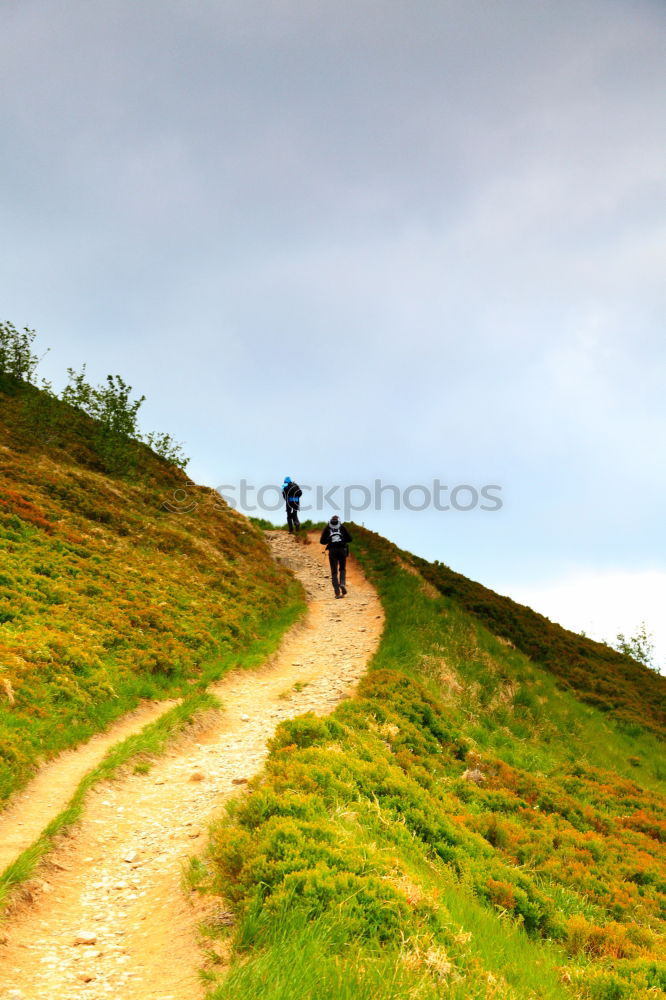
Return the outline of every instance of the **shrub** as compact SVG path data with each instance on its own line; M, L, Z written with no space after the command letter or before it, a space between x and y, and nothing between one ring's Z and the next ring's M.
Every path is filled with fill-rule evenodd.
M33 352L32 348L36 335L35 331L25 328L19 332L11 322L0 322L0 389L6 391L22 382L33 384L37 368L41 359Z

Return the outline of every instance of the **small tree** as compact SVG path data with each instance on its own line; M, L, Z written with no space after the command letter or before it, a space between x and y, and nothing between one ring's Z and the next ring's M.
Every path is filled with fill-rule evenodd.
M34 384L36 372L41 357L33 352L32 348L36 335L36 331L25 328L19 332L11 322L1 322L0 327L0 375L15 380Z
M141 437L136 423L138 412L145 399L144 395L135 400L131 399L132 388L118 375L107 375L105 382L98 386L93 386L87 380L84 364L80 372L68 369L69 382L62 393L62 400L86 413L96 421L96 448L106 468L113 472L128 472L136 463L136 449L133 443Z
M72 369L68 369L69 382L63 391L61 398L66 402L82 410L99 422L106 431L112 434L135 439L139 437L137 418L138 412L146 397L142 396L135 400L131 400L132 387L125 382L120 375L106 375L106 382L96 387L89 384L86 378L86 367L84 364L78 373Z
M146 397L142 396L135 400L131 398L132 388L118 375L107 375L105 383L94 387L86 379L86 366L82 365L80 373L68 368L69 383L62 392L62 400L82 410L98 423L97 447L106 465L115 471L123 467L127 470L136 460L136 451L130 443L143 441L160 457L183 470L190 460L184 453L181 444L177 442L167 433L151 432L143 436L138 427L138 412Z
M78 373L72 368L68 368L67 371L69 381L61 393L61 399L65 402L91 415L93 388L86 380L86 365L84 364Z
M138 412L146 397L143 395L136 400L131 400L132 387L125 382L120 375L106 375L106 383L94 389L94 415L110 433L123 437L136 439L140 436L137 425L137 418Z
M613 646L616 650L628 656L654 670L658 669L654 662L654 645L652 641L653 635L647 632L646 623L642 622L638 632L635 636L627 638L624 634L620 633L616 636L616 640Z
M167 433L150 432L143 437L144 442L149 446L154 453L168 462L175 465L181 469L185 469L190 459L184 454L183 448L181 443L177 442Z
M93 444L107 471L128 473L138 460L137 443L143 442L165 461L184 469L189 461L182 448L169 434L152 432L143 437L138 426L138 413L146 397L132 398L132 387L119 375L108 375L102 384L95 386L88 383L85 363L78 372L71 368L67 369L68 381L59 398L63 401L86 414L95 421ZM22 423L24 433L32 440L58 442L68 414L59 405L51 383L42 379L41 385L37 386L36 373L41 357L32 350L36 332L27 328L19 332L11 322L0 322L0 390L10 394L20 393L22 397Z

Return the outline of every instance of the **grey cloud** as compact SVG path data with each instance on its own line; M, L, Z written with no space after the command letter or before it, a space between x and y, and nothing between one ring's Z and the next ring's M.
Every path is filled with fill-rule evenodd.
M48 374L87 358L96 376L119 370L150 396L148 420L186 439L204 478L288 465L334 475L449 470L455 475L502 476L515 500L493 537L502 558L525 558L523 538L533 524L547 560L587 545L596 555L615 540L615 514L595 508L594 494L612 487L612 460L624 462L652 497L663 479L651 456L662 427L664 351L660 324L664 306L660 253L664 230L664 17L660 4L619 0L410 3L236 2L48 3L29 0L3 6L0 48L0 120L3 130L0 285L6 318L38 327L54 349ZM429 521L431 528L397 527L434 556L438 540L471 561L483 539L465 522L454 531ZM638 500L644 523L630 529L637 554L651 550L658 528L651 500ZM296 417L285 411L290 391L297 395Z

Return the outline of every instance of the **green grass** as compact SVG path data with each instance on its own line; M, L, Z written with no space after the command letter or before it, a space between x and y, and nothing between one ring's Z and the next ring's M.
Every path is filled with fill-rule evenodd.
M32 876L37 866L53 847L57 837L74 824L81 816L88 791L96 784L113 779L119 771L130 763L135 762L134 772L145 773L154 759L162 754L174 738L193 725L198 717L207 712L220 708L220 701L211 694L198 692L192 694L137 733L130 736L112 748L100 763L81 780L65 809L50 821L37 840L20 854L0 875L0 913L6 908L17 889Z
M136 706L141 699L179 698L217 678L230 666L259 664L284 630L304 608L302 588L283 567L275 563L261 531L225 505L215 491L192 484L182 472L139 446L133 476L106 474L98 465L94 448L95 426L83 413L75 418L59 400L49 401L60 420L57 438L27 433L25 402L43 399L37 391L19 388L10 395L0 393L0 774L0 803L26 784L42 762L90 737Z
M501 641L450 597L426 597L422 579L396 567L394 551L402 558L409 555L357 527L358 540L355 551L378 590L387 613L383 641L373 661L373 668L397 668L425 683L437 694L446 693L447 684L461 684L465 693L459 691L457 717L461 730L482 748L501 748L510 762L539 772L559 767L563 761L574 761L609 769L658 791L664 792L666 759L664 740L653 731L578 700L573 691L561 687L552 672ZM637 698L640 694L641 671L637 676Z
M346 933L344 915L328 915L312 923L298 913L286 914L276 929L268 948L250 958L236 961L222 984L214 993L215 1000L245 1000L250 997L277 1000L399 1000L413 997L422 1000L437 1000L444 995L455 1000L480 999L491 995L509 997L509 989L499 978L489 982L487 976L474 980L460 977L445 951L434 948L418 951L408 939L401 947L385 948L372 943L350 942ZM563 989L545 981L536 968L529 977L535 996L555 1000L568 996ZM523 955L526 961L533 959L534 955Z
M230 972L213 989L214 1000L305 997L504 997L514 1000L577 997L587 1000L647 999L666 982L664 936L666 805L662 775L663 743L652 733L582 702L559 687L553 674L495 637L450 598L429 590L387 541L355 527L355 550L380 594L386 615L385 635L355 698L341 704L327 721L308 715L281 724L271 745L266 768L213 831L209 854L191 881L197 891L222 895L237 917Z
M101 670L96 671L87 690L74 675L71 685L68 680L61 699L58 694L61 674L56 674L51 683L46 673L30 691L24 684L21 701L16 705L0 705L0 804L33 776L37 762L51 758L63 750L81 743L136 707L141 700L159 700L185 696L192 691L202 691L233 669L255 669L277 648L284 633L303 613L305 606L300 585L287 579L281 606L267 612L261 625L261 633L246 637L245 644L220 642L223 654L199 660L194 670L179 669L162 672L137 672L105 666L105 681L100 681Z
M256 669L277 648L285 631L302 615L305 606L303 600L293 600L266 622L264 635L243 649L230 651L224 656L204 664L200 675L180 703L136 734L129 737L110 750L102 762L81 781L67 807L47 825L37 841L24 851L0 876L0 912L5 908L13 892L32 875L37 865L51 849L57 836L80 818L87 792L95 783L112 778L119 769L131 761L135 761L134 773L146 774L150 769L154 758L160 755L171 740L195 721L203 712L219 706L219 701L205 689L233 669ZM112 711L103 705L98 708L92 729L102 729L118 715L118 706L114 705ZM155 690L140 682L135 693L137 697L155 697ZM136 703L131 693L127 693L127 707Z
M570 690L581 700L624 721L628 726L637 725L642 729L649 729L662 738L666 737L666 677L608 646L567 630L534 611L492 591L478 583L456 573L440 562L431 563L407 553L401 553L392 547L443 595L449 597L467 614L494 634L510 641L529 658L547 668L562 686Z

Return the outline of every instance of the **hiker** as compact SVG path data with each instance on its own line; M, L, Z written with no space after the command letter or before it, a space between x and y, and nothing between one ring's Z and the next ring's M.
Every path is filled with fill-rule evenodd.
M287 525L289 533L298 532L300 528L300 524L298 516L302 491L296 482L292 481L291 477L286 476L283 483L282 494L286 504Z
M338 516L334 515L323 530L320 539L321 544L326 545L329 555L329 562L331 570L331 577L336 599L343 597L347 594L346 579L346 559L348 552L348 543L353 540L346 527L340 520Z

